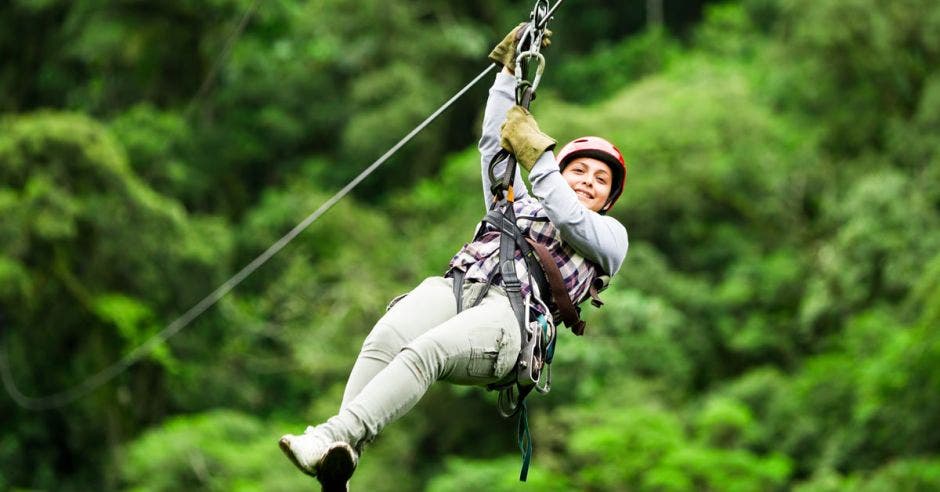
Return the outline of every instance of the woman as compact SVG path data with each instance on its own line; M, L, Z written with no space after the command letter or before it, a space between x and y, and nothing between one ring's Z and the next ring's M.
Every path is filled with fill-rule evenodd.
M498 274L499 232L487 224L481 232L454 256L444 277L430 277L389 309L366 339L348 380L339 413L321 425L308 427L302 435L284 435L278 443L290 460L302 471L319 479L325 489L344 490L358 462L359 451L387 425L405 414L416 404L434 381L443 380L457 384L486 386L498 382L513 370L522 343L519 326ZM556 158L551 152L556 142L541 131L528 111L514 104L515 80L512 75L517 30L512 31L489 56L504 66L489 92L479 147L481 154L484 200L487 206L493 203L487 166L501 147L515 154L518 163L528 170L533 193L529 196L518 170L515 179L515 210L520 231L548 248L558 265L571 300L577 303L585 298L592 282L598 275L615 275L627 254L628 240L626 230L617 220L605 215L623 191L626 170L622 155L611 143L597 137L584 137L567 144ZM458 313L453 277L458 271L463 278L463 299L483 299ZM533 292L526 275L521 275L523 296ZM492 278L492 288L485 287Z

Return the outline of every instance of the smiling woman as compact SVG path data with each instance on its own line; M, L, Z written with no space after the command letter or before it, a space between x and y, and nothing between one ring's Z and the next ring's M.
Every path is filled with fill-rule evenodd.
M588 157L573 159L562 171L562 175L570 186L576 193L580 202L589 209L596 212L602 209L610 196L612 179L610 169L604 162Z
M551 371L544 370L554 356L555 322L560 319L579 336L585 328L573 307L596 294L596 281L618 272L626 256L628 244L626 228L615 218L603 215L622 193L626 166L620 153L611 143L596 137L581 138L564 147L557 161L552 151L556 141L540 131L531 113L514 98L519 87L508 66L516 58L509 55L489 92L479 144L484 206L489 210L470 241L454 255L444 276L429 277L404 297L396 298L365 340L346 385L341 405L336 415L298 435L286 434L278 444L297 469L320 480L324 490L346 490L364 449L383 429L409 412L436 381L500 390L498 407L503 416L520 415L520 435L528 435L524 398L533 389L548 392ZM518 34L524 24L506 36L490 56L495 62L494 53L517 53ZM531 449L519 437L524 457L520 480L526 480ZM528 170L532 191L526 189L519 166ZM495 187L493 176L506 176Z
M626 179L626 165L620 150L607 140L599 137L588 136L576 139L566 145L559 153L557 160L563 176L585 206L592 210L603 214L612 207L622 193Z

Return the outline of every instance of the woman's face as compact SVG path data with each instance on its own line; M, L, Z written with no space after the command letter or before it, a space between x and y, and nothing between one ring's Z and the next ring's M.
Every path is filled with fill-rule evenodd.
M602 161L588 157L579 157L572 160L561 173L569 185L576 193L580 202L586 207L593 211L598 212L604 207L610 194L613 177L609 166Z

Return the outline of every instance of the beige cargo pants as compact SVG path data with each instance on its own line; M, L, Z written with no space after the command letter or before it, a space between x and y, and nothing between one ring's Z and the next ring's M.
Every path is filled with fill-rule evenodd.
M520 331L507 297L501 288L492 286L483 300L476 306L457 314L451 278L432 277L427 279L390 309L376 324L364 343L347 383L340 412L315 429L335 440L344 441L359 449L374 438L387 425L407 413L421 398L433 382L441 380L463 385L487 385L499 381L512 370L520 350ZM469 282L464 285L464 299L474 299L483 288L483 284Z

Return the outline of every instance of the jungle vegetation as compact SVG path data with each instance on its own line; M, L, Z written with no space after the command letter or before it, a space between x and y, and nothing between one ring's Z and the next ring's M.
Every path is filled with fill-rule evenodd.
M766 0L662 2L662 18L647 16L648 1L568 0L558 12L545 77L533 110L543 130L561 141L591 133L616 142L630 163L626 192L612 213L627 226L632 245L599 310L587 306L588 332L581 338L563 332L555 359L553 391L530 402L536 453L527 485L519 484L515 423L496 415L493 392L440 384L366 450L352 490L501 491L940 491L940 3L933 0ZM0 4L0 331L8 367L23 394L41 397L68 388L121 358L196 303L326 200L480 70L490 47L528 14L529 2L438 2L427 0L238 0L135 2L112 0L13 0ZM69 405L46 411L27 410L0 396L0 490L286 491L314 485L281 455L275 440L334 413L359 345L391 298L444 269L482 215L476 142L488 81L479 85L347 198L206 314L111 382ZM245 11L253 13L233 39Z

